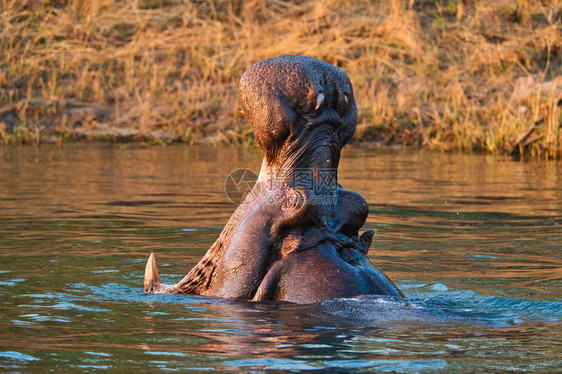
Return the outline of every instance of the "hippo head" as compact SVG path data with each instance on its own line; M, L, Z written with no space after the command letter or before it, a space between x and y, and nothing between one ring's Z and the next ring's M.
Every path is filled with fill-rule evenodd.
M145 290L149 292L185 293L257 300L279 300L303 303L309 303L324 299L370 294L401 296L400 291L367 259L366 254L373 236L373 231L359 232L368 215L368 203L357 193L343 189L337 182L337 171L342 147L350 141L356 127L357 110L349 78L335 66L313 58L300 56L282 56L257 62L244 73L240 82L240 100L245 115L253 127L255 137L265 154L259 179L255 188L238 207L216 241L197 265L176 285L159 284L154 257L150 257L145 272Z
M290 169L301 168L312 169L319 168L337 170L341 149L351 138L356 127L357 110L350 80L341 70L332 65L314 58L301 56L282 56L260 61L252 65L243 75L240 82L240 99L244 114L253 127L255 138L265 153L264 167Z

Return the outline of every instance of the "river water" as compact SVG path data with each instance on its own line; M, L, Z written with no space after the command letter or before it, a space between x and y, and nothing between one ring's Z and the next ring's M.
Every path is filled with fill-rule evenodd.
M62 146L0 147L0 371L10 372L208 370L227 372L304 371L361 372L429 372L556 371L562 367L561 351L562 335L562 163L554 161L516 161L492 156L432 153L400 150L345 149L340 167L340 181L346 188L359 192L370 204L370 215L365 228L377 230L369 256L405 293L407 301L376 297L324 301L314 305L240 302L184 295L145 295L142 288L143 267L151 250L156 253L162 282L176 283L207 251L236 207L224 194L225 177L238 167L259 171L261 150L230 147L144 146L77 143Z

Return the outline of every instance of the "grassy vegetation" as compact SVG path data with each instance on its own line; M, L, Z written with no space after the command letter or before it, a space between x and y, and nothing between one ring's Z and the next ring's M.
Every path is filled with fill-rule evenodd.
M407 144L442 150L469 150L562 157L562 23L562 0L409 0L367 1L355 0L301 1L255 0L243 1L113 0L0 0L0 143L30 143L80 138L121 140L138 139L159 141L252 143L252 131L239 113L236 84L246 68L260 59L286 54L300 54L316 57L339 66L352 78L359 110L357 140Z

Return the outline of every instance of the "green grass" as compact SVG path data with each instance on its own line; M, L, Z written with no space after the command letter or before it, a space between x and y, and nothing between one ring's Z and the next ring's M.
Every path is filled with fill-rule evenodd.
M501 0L309 1L206 1L140 0L128 3L114 0L80 1L50 1L0 0L0 143L32 143L78 139L132 140L197 143L202 142L253 143L251 130L239 112L237 85L241 74L255 61L283 54L298 54L316 57L339 66L351 77L359 110L356 140L396 143L441 150L460 150L562 158L562 22L562 1Z

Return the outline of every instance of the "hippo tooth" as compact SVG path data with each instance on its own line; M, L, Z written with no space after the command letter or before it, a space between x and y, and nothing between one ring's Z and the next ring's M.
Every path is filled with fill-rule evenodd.
M322 104L325 98L324 94L321 92L320 92L317 97L317 101L316 105L315 110L318 110Z

